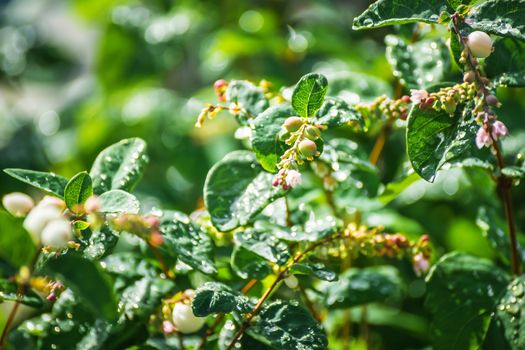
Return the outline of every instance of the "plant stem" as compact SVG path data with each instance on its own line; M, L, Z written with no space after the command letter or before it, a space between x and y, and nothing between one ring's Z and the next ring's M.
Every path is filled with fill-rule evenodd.
M0 339L0 350L3 350L10 331L15 318L17 312L25 293L27 287L25 282L19 284L17 288L17 299L12 309L11 310L3 330ZM29 274L28 278L30 279L35 266L42 249L41 250L41 246L38 246L36 251L31 260L29 267Z
M226 350L232 350L237 342L249 326L251 321L261 309L264 303L278 285L286 276L291 267L298 262L310 252L323 245L341 237L342 237L343 233L338 233L336 234L321 240L309 246L303 251L299 253L280 271L271 285L266 290L250 313L248 313L238 332L235 335Z
M495 179L497 183L497 187L504 210L508 227L511 250L511 255L512 273L515 275L520 275L520 264L518 250L517 238L512 200L511 192L512 186L512 181L500 172L505 168L504 160L501 149L497 141L492 134L492 125L487 122L488 131L492 141L491 145L495 154L497 163L500 173ZM451 17L454 30L462 47L467 52L466 62L468 67L474 74L476 86L482 94L484 101L484 109L486 114L490 112L486 98L489 92L485 83L486 79L481 74L466 43L466 39L461 34L459 28L459 22L460 18L456 13Z
M148 246L149 246L153 254L159 263L164 274L165 274L166 278L170 278L170 279L174 277L167 265L164 259L159 251L155 246L148 242Z
M388 136L390 132L392 122L389 118L386 123L383 126L380 133L379 137L377 138L370 155L369 158L370 163L376 165L378 162L387 140Z

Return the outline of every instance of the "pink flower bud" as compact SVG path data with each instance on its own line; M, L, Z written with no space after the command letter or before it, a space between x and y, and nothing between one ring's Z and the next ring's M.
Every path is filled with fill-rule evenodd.
M506 126L500 121L495 121L492 125L492 135L495 140L501 139L500 138L508 135L508 130Z
M422 253L417 253L413 258L413 265L414 271L419 277L427 273L430 268L430 264L428 260L424 257Z
M477 133L476 138L476 144L479 149L490 146L492 144L492 140L489 133L488 132L485 128L484 126L481 126Z
M57 298L56 297L55 293L53 292L51 292L46 298L47 301L51 302L55 302Z
M166 321L166 320L162 322L163 332L164 333L168 335L171 334L173 334L176 330L175 326L170 321Z
M426 99L427 99L428 95L428 92L424 90L419 90L413 89L409 91L411 91L411 95L410 100L415 104L419 104Z

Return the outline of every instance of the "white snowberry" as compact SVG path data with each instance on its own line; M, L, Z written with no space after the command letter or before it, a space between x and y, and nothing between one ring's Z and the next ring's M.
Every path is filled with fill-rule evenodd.
M290 275L284 279L285 284L291 289L294 289L298 287L299 283L298 279L293 275Z
M172 315L173 323L177 330L182 333L186 334L195 332L199 330L203 326L205 322L205 318L201 317L196 317L193 312L191 305L186 304L182 303L176 303L173 309Z
M475 57L480 58L485 58L489 56L492 52L492 40L489 35L483 32L479 31L471 32L468 37L467 44L471 52Z
M52 248L57 249L65 248L69 241L73 240L73 235L72 228L70 224L67 220L62 218L62 219L53 220L47 224L42 232L41 237L41 241L43 246Z
M51 221L62 218L62 211L54 205L42 205L39 203L34 209L29 212L23 223L23 227L31 234L35 242L39 242L41 237L42 232L48 223Z
M15 216L20 217L26 216L31 210L34 206L34 203L31 197L23 193L18 192L15 192L5 195L2 200L2 203L5 209L10 213Z

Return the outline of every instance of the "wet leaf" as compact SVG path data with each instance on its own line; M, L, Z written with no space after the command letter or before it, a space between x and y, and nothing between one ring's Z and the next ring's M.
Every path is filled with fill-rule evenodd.
M284 122L287 118L297 113L287 104L282 104L269 108L258 116L254 121L254 126L252 138L252 146L258 160L264 169L270 172L276 172L280 158L287 148L284 142L278 140L278 135Z
M484 67L487 75L495 84L504 86L515 87L521 87L525 86L525 43L516 39L508 38L503 38L495 41L494 46L494 51L489 57L485 59Z
M4 211L0 210L0 258L5 260L14 267L18 267L29 264L36 251L36 248L30 235L22 226L23 220L19 218L16 218Z
M505 288L509 280L509 276L488 260L467 255L462 253L452 252L442 257L431 270L427 277L427 294L425 305L432 316L433 323L432 328L433 345L436 350L467 349L472 346L479 347L487 329L487 324L498 297Z
M66 205L71 211L75 213L79 213L79 206L83 204L89 197L93 195L93 190L92 181L89 175L85 172L81 172L76 175L70 179L65 188L64 193L64 198Z
M505 37L513 38L521 40L525 40L525 1L521 0L488 0L473 8L465 20L473 29Z
M277 349L284 350L325 350L328 344L327 338L320 324L314 320L310 313L295 302L276 301L264 306L258 316L258 320L249 329L248 333L258 340L266 343Z
M148 162L148 158L146 154L146 144L142 139L134 138L121 140L121 141L108 147L99 154L93 164L90 174L93 181L93 185L94 193L98 195L110 190L119 189L127 191L131 191L140 179L145 166Z
M438 23L441 12L451 10L443 0L380 0L375 2L363 13L354 19L353 24L353 30L368 29L390 25L417 22L434 23Z
M137 214L140 208L140 204L135 196L127 192L120 190L112 190L102 193L99 197L101 204L100 212L107 213L124 213Z
M292 95L292 106L299 116L305 117L313 117L321 107L323 103L328 87L328 81L323 75L315 73L311 73L302 77L296 85Z
M49 173L29 170L23 169L17 169L11 168L9 169L4 169L4 172L16 179L23 182L42 190L46 192L62 198L64 197L64 190L69 180L53 173Z
M234 80L229 82L229 84L225 94L228 101L236 103L241 107L241 112L237 119L243 124L247 124L248 120L256 117L257 116L269 107L269 102L260 88L247 81Z
M217 270L212 259L212 255L214 247L210 238L205 234L201 228L191 222L187 216L178 212L165 212L161 218L160 230L164 239L164 243L158 248L165 254L175 259L179 259L190 266L198 270L208 274L215 273Z
M272 185L273 175L264 172L258 163L253 153L246 151L236 151L227 155L209 171L204 188L204 196L205 204L210 214L213 223L220 231L227 231L248 223L268 205L276 199L282 196L285 192Z
M237 311L241 313L246 313L252 310L253 305L246 296L242 295L240 292L234 291L226 285L216 282L207 282L195 291L195 295L192 302L192 306L195 316L202 317L215 313L229 313L233 311Z
M290 258L290 254L287 245L277 239L272 235L268 233L255 230L247 230L243 232L237 232L234 237L236 243L248 250L266 259L271 262L281 265L285 263Z

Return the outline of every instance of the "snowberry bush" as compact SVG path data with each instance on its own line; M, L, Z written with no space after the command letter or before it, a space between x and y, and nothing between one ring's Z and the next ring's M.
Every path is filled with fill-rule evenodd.
M293 86L277 87L267 81L219 80L213 85L218 99L204 106L195 127L207 128L207 118L235 118L239 126L236 135L246 147L230 153L209 170L203 192L203 207L188 215L160 208L145 213L133 191L148 163L147 145L140 138L126 139L101 151L90 169L68 179L57 174L21 169L4 169L7 174L40 190L47 195L38 200L20 192L3 196L4 211L0 211L0 248L2 259L1 299L9 303L9 316L0 341L1 349L308 349L347 348L348 333L366 339L368 304L401 305L406 297L407 284L424 279L423 291L434 349L525 349L523 314L525 290L511 194L512 188L525 173L522 159L510 160L500 142L510 133L499 113L498 87L525 87L525 0L517 0L409 0L378 0L353 21L356 30L419 22L430 24L430 28L417 25L410 42L399 36L387 36L387 57L400 83L394 94L372 96L373 88L359 86L359 77L338 76L328 79L321 73L306 74ZM433 252L431 238L370 225L369 216L390 203L418 178L432 182L440 170L455 167L483 169L495 184L495 196L501 203L501 212L483 212L479 219L504 258L501 265L460 252ZM387 137L397 130L406 130L406 166L400 179L385 182L381 160ZM364 325L359 333L347 322L332 322L336 319L348 319L354 311L359 313ZM449 37L438 37L431 28L446 25ZM496 222L507 221L494 235Z

